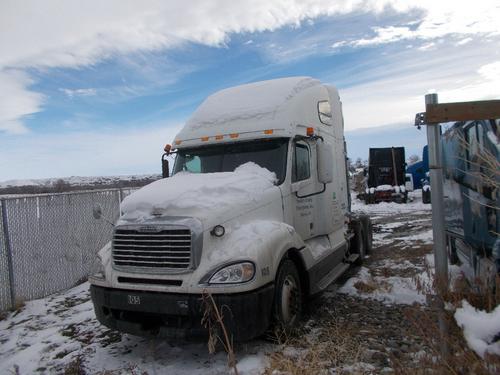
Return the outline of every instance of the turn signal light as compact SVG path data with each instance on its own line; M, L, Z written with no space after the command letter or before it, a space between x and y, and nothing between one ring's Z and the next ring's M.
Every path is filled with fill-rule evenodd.
M312 127L307 127L307 133L306 131L307 136L313 136L314 134L314 128Z
M165 153L170 154L170 153L172 146L170 144L166 144L164 148Z

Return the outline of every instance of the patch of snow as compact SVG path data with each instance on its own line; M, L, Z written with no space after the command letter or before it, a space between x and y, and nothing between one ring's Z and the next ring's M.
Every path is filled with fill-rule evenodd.
M257 202L265 190L272 188L276 180L276 174L252 162L248 162L236 168L234 172L205 173L201 174L182 172L178 173L171 177L156 181L136 191L124 199L121 205L121 210L125 219L138 219L152 216L153 212L168 212L168 215L189 216L195 212L209 212L213 209L229 208L252 202Z
M283 227L287 227L290 233L294 232L294 228L285 224L277 222L261 220L255 220L248 223L242 224L236 221L227 227L227 231L223 238L214 238L213 241L218 241L219 246L215 245L216 250L205 254L208 261L212 264L224 261L228 259L232 259L236 256L246 256L251 257L253 253L258 252L260 248L267 246L267 241L269 241L277 231L281 231Z
M398 277L394 276L390 277L372 276L367 268L362 267L356 276L349 279L337 292L365 298L377 300L387 304L403 304L410 305L416 303L421 304L425 304L426 300L426 296L418 292L415 282L412 278ZM354 285L358 282L362 282L366 284L375 286L376 288L373 292L367 293L359 291Z
M182 132L187 132L235 121L243 119L246 120L255 118L261 121L266 117L272 118L280 111L284 104L289 101L299 93L306 89L320 84L320 81L307 77L290 77L290 78L265 81L247 84L230 88L216 92L210 96L204 101L187 122L185 127L180 134L181 139L185 138Z
M0 322L0 374L16 373L14 366L18 366L20 374L46 373L51 374L62 374L69 363L80 357L86 373L92 374L109 371L114 374L146 373L153 374L199 375L206 374L212 375L228 373L227 356L223 351L209 355L206 342L192 343L144 338L110 331L96 320L90 299L89 284L85 283L70 290L41 299L28 302L18 313L12 313L5 319ZM268 364L267 353L274 347L261 341L255 340L236 351L237 367L243 375L261 374Z
M417 214L431 211L431 205L423 204L421 200L421 190L417 190L413 192L409 192L409 202L405 204L392 202L383 202L376 204L365 204L365 202L357 199L354 193L351 195L352 209L353 212L364 213L370 215L372 219L376 216L381 217L398 213L408 213Z
M404 236L406 237L400 237L394 238L397 240L408 242L420 241L426 244L432 244L433 242L433 231L434 230L431 229L427 230L427 231L415 234Z
M476 309L465 300L462 300L462 307L457 309L454 315L456 322L463 329L465 338L470 348L483 358L486 353L490 353L500 355L500 340L493 342L495 335L500 335L500 305L496 307L493 311L489 313Z
M380 185L375 188L376 191L392 191L394 189L393 186L389 185Z

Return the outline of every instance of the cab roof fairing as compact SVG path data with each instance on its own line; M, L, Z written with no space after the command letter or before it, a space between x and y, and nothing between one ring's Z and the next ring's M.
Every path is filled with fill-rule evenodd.
M333 112L340 109L337 89L332 86L323 85L318 80L307 77L292 77L253 83L221 90L208 97L198 108L175 138L174 147L181 148L201 144L205 145L216 143L240 141L259 138L280 137L292 137L297 134L302 134L307 126L312 126L321 130L322 134L331 132L332 126L322 124L319 120L318 110L317 106L319 101L330 100ZM231 139L230 134L238 134L237 138ZM273 130L272 134L265 134L265 130Z

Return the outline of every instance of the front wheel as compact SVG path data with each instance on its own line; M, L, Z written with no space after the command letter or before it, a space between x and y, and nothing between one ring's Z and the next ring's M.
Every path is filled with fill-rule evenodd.
M291 260L285 259L279 267L276 279L275 287L274 306L273 306L275 322L279 327L288 331L296 327L302 315L302 291L299 274L295 265Z

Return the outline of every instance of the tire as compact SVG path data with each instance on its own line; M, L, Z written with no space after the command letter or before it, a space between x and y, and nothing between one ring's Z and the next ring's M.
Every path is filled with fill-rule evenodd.
M430 204L431 202L431 195L430 190L424 190L422 193L422 202L425 204Z
M373 245L373 226L370 217L366 215L360 215L359 219L363 226L364 230L365 238L364 237L365 247L365 255L369 255L372 251Z
M359 254L358 258L354 264L358 266L362 266L366 253L365 240L363 224L359 221L354 223L354 236L352 240L353 249L352 253Z
M374 203L374 199L373 194L368 193L365 197L365 204L372 204Z
M275 324L275 328L281 328L288 332L292 330L296 327L302 316L303 306L303 296L300 277L294 262L286 258L281 264L278 270L275 282L275 292L273 306L273 312Z

